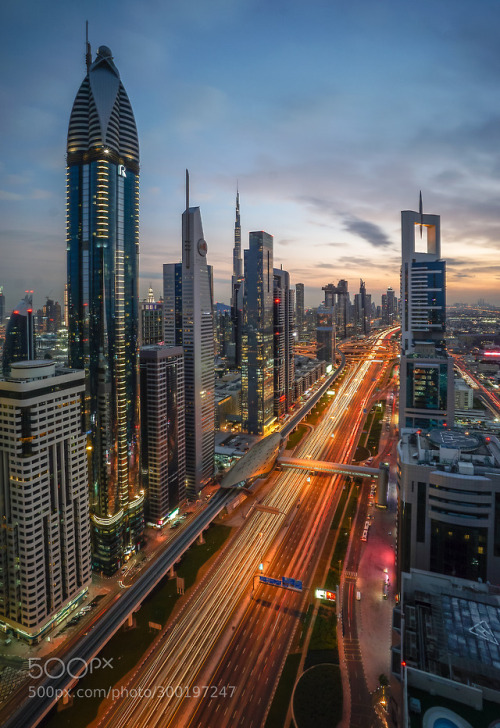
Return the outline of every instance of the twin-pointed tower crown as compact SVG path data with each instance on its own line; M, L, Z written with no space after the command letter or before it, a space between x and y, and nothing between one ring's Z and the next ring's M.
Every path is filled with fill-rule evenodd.
M139 171L139 148L137 132L134 116L128 96L122 83L110 49L106 46L99 46L95 60L90 66L75 99L69 123L67 148L69 165L83 155L87 161L99 158L103 151L112 158L117 157L137 172Z

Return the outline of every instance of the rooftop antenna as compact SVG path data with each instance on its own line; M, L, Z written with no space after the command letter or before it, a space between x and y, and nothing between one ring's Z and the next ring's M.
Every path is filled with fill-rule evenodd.
M86 21L86 54L85 54L87 73L90 69L90 67L92 63L91 50L91 48L88 39L88 21Z
M422 240L422 236L423 216L423 209L422 194L420 190L419 200L419 204L420 222L420 236Z

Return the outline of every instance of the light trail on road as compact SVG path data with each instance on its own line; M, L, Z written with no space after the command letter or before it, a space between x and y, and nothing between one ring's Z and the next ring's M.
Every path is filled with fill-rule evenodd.
M280 555L280 568L294 568L294 578L300 578L318 547L316 536L325 513L331 512L338 476L321 479L322 486L314 504L306 497L317 490L306 481L303 471L289 470L279 474L272 489L262 501L263 505L278 509L286 516L254 510L246 522L226 545L208 573L189 598L181 611L147 652L122 687L135 690L137 696L119 699L98 716L96 726L147 726L151 728L181 725L178 715L185 693L167 697L167 688L192 689L196 684L197 677L210 661L211 653L220 641L227 624L237 606L248 592L262 555L268 552L289 518L299 497L311 507L299 516L304 527L298 546L289 548L286 562ZM336 388L336 396L326 409L323 419L299 447L300 457L318 458L334 448L340 457L346 456L352 449L360 424L364 417L363 408L370 398L386 365L370 360L349 365L343 380ZM300 595L284 593L279 607L300 602ZM272 619L280 618L280 635L283 612L273 613L261 631L272 630ZM273 688L271 684L264 701L262 696L258 706L263 714ZM377 344L387 336L387 332L374 338L373 357L379 356ZM339 442L330 436L340 429L346 433L345 442ZM356 412L349 414L350 405L357 395L363 406L356 405ZM255 668L266 657L256 653L254 647ZM154 694L148 697L139 696L149 690ZM214 714L213 721L220 722L220 717ZM225 635L227 642L232 635ZM212 685L206 679L204 685Z

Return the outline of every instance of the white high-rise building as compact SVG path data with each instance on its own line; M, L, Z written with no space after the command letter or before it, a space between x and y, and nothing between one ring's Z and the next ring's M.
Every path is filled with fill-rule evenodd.
M2 527L0 531L0 622L30 642L36 642L62 619L66 611L83 597L91 580L91 554L86 439L83 423L83 401L85 394L85 371L59 368L49 360L13 362L10 377L0 378L0 515Z
M215 387L214 370L213 306L211 276L207 260L207 244L204 238L200 211L199 207L189 207L189 177L186 173L186 209L182 217L182 346L184 350L185 393L186 488L188 496L195 497L199 491L212 478L214 467L214 429L215 425L214 394Z

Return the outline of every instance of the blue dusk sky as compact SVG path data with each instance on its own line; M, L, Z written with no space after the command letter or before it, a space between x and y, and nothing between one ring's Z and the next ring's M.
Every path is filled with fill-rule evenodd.
M4 0L0 12L1 45L0 278L11 310L29 287L35 289L35 305L41 306L47 294L61 301L66 275L65 230L65 158L67 125L74 98L85 74L84 45L87 18L93 58L99 45L109 46L134 109L141 147L140 261L142 298L150 282L157 297L161 294L162 263L179 260L185 167L191 171L191 204L201 208L209 261L214 267L215 299L229 302L236 185L240 191L243 248L251 230L266 230L274 236L274 262L290 271L292 282L306 285L306 305L317 305L322 299L321 285L346 277L353 296L362 277L377 303L388 285L399 291L400 210L417 208L421 188L425 212L441 214L442 256L448 260L448 301L475 301L480 297L500 305L500 106L499 0L418 0L142 0L69 2L54 0Z

